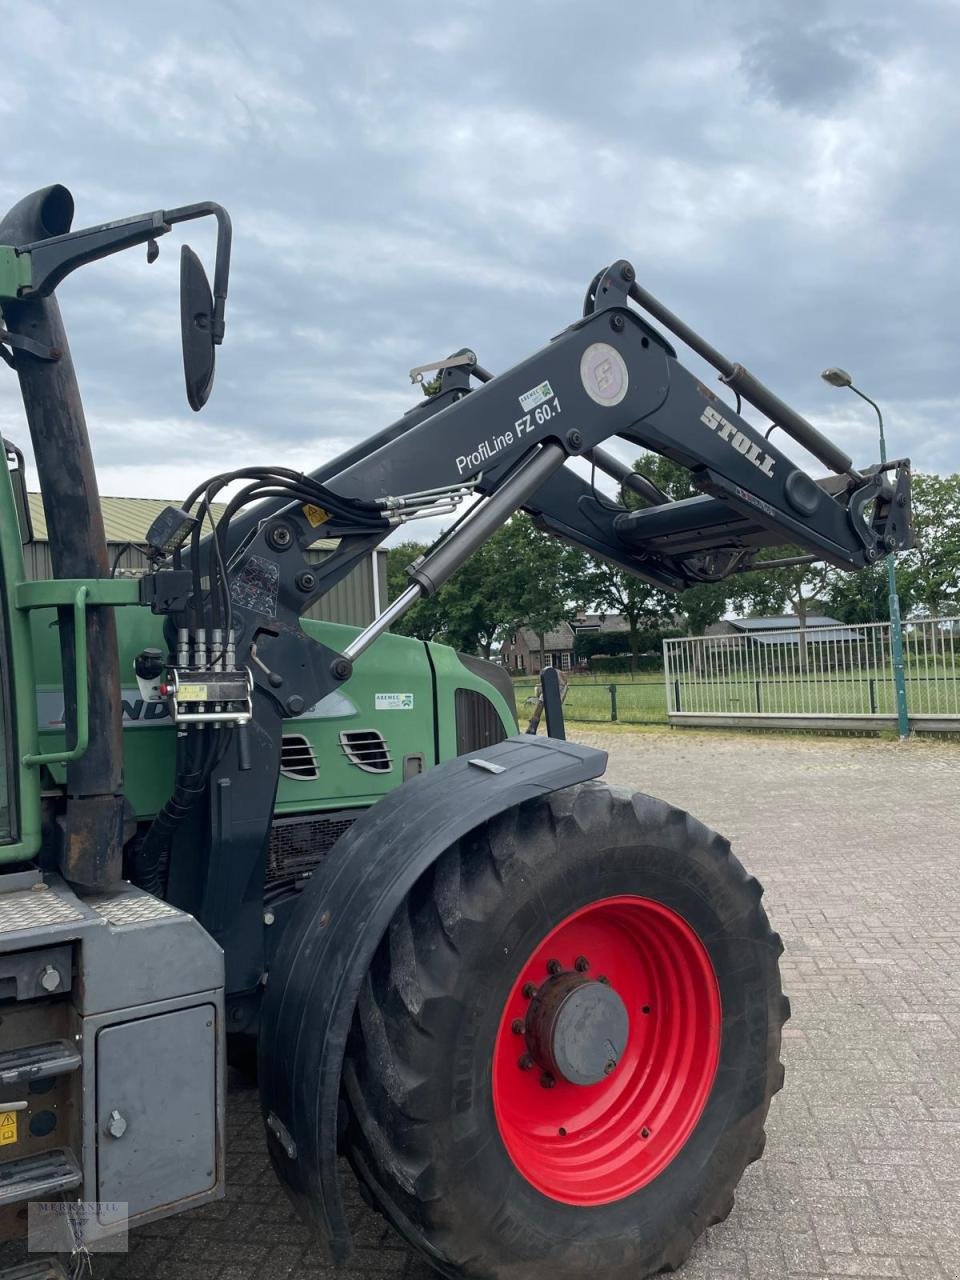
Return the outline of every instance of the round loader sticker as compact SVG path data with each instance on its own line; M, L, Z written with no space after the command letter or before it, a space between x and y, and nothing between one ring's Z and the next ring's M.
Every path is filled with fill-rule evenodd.
M605 407L613 407L621 403L628 390L628 371L622 356L615 348L605 343L593 343L584 351L580 364L581 380L588 395L598 404Z

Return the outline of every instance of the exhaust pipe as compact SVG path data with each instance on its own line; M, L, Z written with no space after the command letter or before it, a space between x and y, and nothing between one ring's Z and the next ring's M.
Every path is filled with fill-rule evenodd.
M6 328L58 352L58 359L47 361L15 348L14 357L40 480L54 578L107 578L109 567L99 494L80 393L58 305L54 296L4 302L3 315ZM71 884L86 890L103 890L120 882L122 870L123 796L122 791L122 730L118 649L115 617L112 607L90 607L87 618L90 745L83 757L67 766L67 806L60 857L61 872ZM69 232L75 203L68 189L56 184L31 194L14 206L0 222L0 243L20 246ZM59 609L67 742L73 739L76 728L76 690L74 684L74 649L71 610Z

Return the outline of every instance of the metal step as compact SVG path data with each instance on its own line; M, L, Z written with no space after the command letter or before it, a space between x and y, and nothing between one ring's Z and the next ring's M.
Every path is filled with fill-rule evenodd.
M68 1274L59 1261L52 1259L32 1260L0 1271L0 1280L69 1280Z
M14 1085L27 1081L49 1078L71 1073L79 1069L81 1062L81 1056L75 1044L65 1040L59 1040L0 1052L0 1087Z
M0 1206L8 1205L50 1196L76 1188L82 1181L81 1171L72 1153L64 1149L55 1149L49 1151L0 1163Z

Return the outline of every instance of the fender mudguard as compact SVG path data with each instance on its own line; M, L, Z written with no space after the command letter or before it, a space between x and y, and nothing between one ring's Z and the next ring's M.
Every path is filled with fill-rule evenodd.
M503 742L441 764L394 790L358 818L310 879L284 931L266 987L260 1026L259 1071L261 1101L272 1163L301 1217L320 1233L335 1261L345 1261L353 1250L338 1171L337 1146L338 1101L345 1047L362 981L395 910L421 875L449 846L472 829L524 801L600 776L606 768L606 752L551 738L517 735Z

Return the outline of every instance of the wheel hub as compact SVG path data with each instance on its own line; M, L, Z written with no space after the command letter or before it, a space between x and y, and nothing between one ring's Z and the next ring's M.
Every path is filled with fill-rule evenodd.
M573 971L550 976L532 999L526 1021L525 1034L528 1051L538 1065L553 1077L580 1086L597 1084L615 1071L626 1046L629 1035L629 1017L625 1003L612 986Z
M722 1021L719 987L709 954L691 924L664 904L635 894L596 899L575 910L536 943L520 967L502 1010L494 1048L493 1104L501 1138L518 1172L538 1191L559 1202L582 1206L607 1204L623 1199L656 1178L675 1158L697 1124L713 1086L718 1066Z

